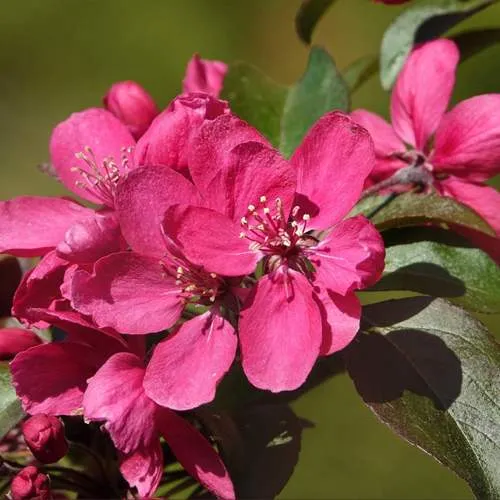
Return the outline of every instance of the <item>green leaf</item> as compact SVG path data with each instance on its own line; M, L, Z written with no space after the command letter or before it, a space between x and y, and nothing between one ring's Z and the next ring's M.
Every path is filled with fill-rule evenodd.
M224 88L221 97L230 101L232 111L258 129L275 147L279 147L282 114L289 88L278 84L269 78L256 68L244 63L236 63L231 65L224 81Z
M328 9L334 2L336 0L303 0L300 6L295 19L295 25L297 33L302 42L308 45L311 43L312 35L317 23Z
M385 302L366 307L364 331L345 353L347 368L359 394L378 418L404 439L428 453L465 480L478 498L498 498L500 494L500 373L500 347L482 324L461 309L441 299L432 300L428 296Z
M9 370L8 363L2 362L0 365L0 439L22 418L23 414L20 402L16 395L15 391L12 385L11 378Z
M343 71L343 78L351 93L355 91L358 88L367 80L377 72L379 71L379 62L377 56L369 55L360 58L355 61Z
M451 38L457 43L460 51L460 57L462 62L480 52L500 42L500 28L487 28L485 29L481 29L473 30L461 33Z
M430 40L438 37L466 18L495 3L498 0L421 0L412 4L395 19L386 31L382 40L380 61L382 86L387 90L392 86L408 55L415 44Z
M495 235L494 230L475 212L471 209L450 198L440 196L434 193L427 194L405 193L397 196L371 196L362 200L355 206L350 215L362 214L369 218L381 231L396 227L420 225L431 222L446 228L455 224L479 231L491 235Z
M290 155L316 120L329 111L336 109L347 110L349 102L348 90L332 59L324 49L314 46L310 52L307 69L299 82L290 88L282 86L274 82L257 69L241 62L231 66L225 79L222 97L229 101L234 112L256 128L270 141L273 146L281 150L286 157Z
M424 228L414 237L415 230L403 231L402 239L407 239L406 243L386 247L385 268L383 278L371 289L376 290L409 290L437 297L446 297L470 310L485 313L493 313L500 312L500 267L483 251L473 247L464 239L449 232L433 228Z
M302 140L311 126L326 112L336 109L346 111L349 106L349 94L348 89L331 56L323 49L319 47L312 47L306 70L300 81L290 89L285 104L281 126L281 136L280 149L286 157L290 156Z

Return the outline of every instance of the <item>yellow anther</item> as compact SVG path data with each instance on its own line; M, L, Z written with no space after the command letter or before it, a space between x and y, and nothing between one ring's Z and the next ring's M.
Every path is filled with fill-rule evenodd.
M240 219L242 225L247 225L248 223L248 221L246 217L242 217L241 220Z
M176 272L177 270L177 274L182 275L184 271L182 267L180 266L178 266Z
M266 206L263 210L264 214L270 214L270 209L267 207Z
M246 237L246 233L244 232L240 232L239 234L239 238L242 239Z
M266 203L267 201L267 200L266 196L261 196L259 200L260 200L261 203Z
M210 273L210 277L215 278L213 279L217 278L217 274L215 273Z
M250 212L254 212L256 209L257 208L253 205L252 204L248 205L248 211Z
M307 214L303 214L302 218L305 222L306 221L310 220L310 215L306 213Z

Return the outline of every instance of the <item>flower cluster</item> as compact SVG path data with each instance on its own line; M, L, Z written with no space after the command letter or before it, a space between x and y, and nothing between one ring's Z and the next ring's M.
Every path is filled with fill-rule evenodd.
M377 281L383 269L384 253L382 238L371 223L362 216L348 218L375 163L375 150L368 132L343 113L332 112L322 117L311 129L290 160L284 159L257 130L236 116L219 96L226 69L225 64L194 57L188 67L183 92L161 113L148 93L133 81L115 84L104 98L104 107L77 112L55 127L50 142L51 164L58 180L88 204L69 198L21 197L0 203L0 251L20 257L42 257L36 266L24 276L13 299L13 314L27 326L42 328L54 326L66 333L62 341L43 343L22 334L11 368L14 385L26 412L39 418L24 427L30 436L28 445L40 455L36 442L58 439L57 458L67 449L57 416L82 414L87 421L102 422L119 453L120 469L125 479L144 497L154 494L164 469L159 437L163 437L184 468L214 494L227 499L235 494L225 465L210 443L182 412L214 400L217 385L237 359L252 385L275 392L297 389L304 383L318 357L343 349L358 332L361 307L355 292ZM161 340L153 344L148 334L161 332Z

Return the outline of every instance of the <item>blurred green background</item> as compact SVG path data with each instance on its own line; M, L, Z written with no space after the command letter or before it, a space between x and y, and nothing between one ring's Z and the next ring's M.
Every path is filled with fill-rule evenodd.
M51 129L73 111L97 105L112 82L127 79L136 80L148 89L163 107L180 89L186 63L193 53L226 61L244 60L252 63L281 83L291 83L299 77L305 66L307 51L299 42L294 31L294 16L301 0L21 0L10 2L3 0L0 21L0 200L22 194L60 194L66 192L56 182L38 172L35 165L48 159L47 145ZM395 437L363 406L346 376L340 375L329 381L295 403L294 408L298 415L314 423L315 427L304 431L300 461L290 482L281 494L281 498L339 498L440 499L473 497L464 482L421 452ZM339 0L319 25L314 40L329 49L342 69L359 56L377 52L384 29L401 8L373 4L368 0ZM477 94L500 91L499 47L493 47L459 66L454 102ZM353 96L353 107L364 107L387 116L389 96L381 89L377 78L373 78ZM459 26L459 31L472 27L500 25L500 8L498 4Z

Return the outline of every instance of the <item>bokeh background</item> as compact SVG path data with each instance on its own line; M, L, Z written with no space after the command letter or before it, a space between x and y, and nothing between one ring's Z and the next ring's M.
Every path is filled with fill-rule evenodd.
M195 51L204 57L226 61L245 60L259 67L278 82L293 83L304 70L308 52L299 42L294 31L294 16L301 0L19 0L15 2L3 0L1 4L0 27L0 199L26 194L53 195L65 193L64 188L37 170L36 165L48 159L48 140L52 128L72 112L100 104L102 96L113 82L126 79L138 80L163 107L180 91L185 65ZM420 451L397 438L364 407L346 375L338 375L293 404L295 412L315 425L304 431L300 461L280 498L330 498L445 499L472 498L472 494L463 481ZM362 55L377 53L383 31L402 8L373 4L368 0L339 0L320 23L313 40L329 49L341 69ZM457 101L481 93L500 92L500 47L494 47L460 65L453 101ZM389 99L375 76L353 95L353 107L364 107L387 116ZM500 24L499 4L461 24L458 30ZM498 332L498 318L482 318Z

